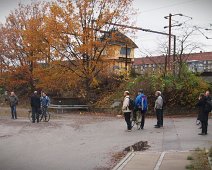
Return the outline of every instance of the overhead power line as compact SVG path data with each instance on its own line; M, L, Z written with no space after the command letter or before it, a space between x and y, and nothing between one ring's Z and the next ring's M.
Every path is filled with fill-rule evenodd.
M168 5L159 7L158 8L154 8L142 11L141 13L145 13L158 10L171 7L180 5L193 2L194 1L199 1L197 0L191 0L189 1L178 3Z

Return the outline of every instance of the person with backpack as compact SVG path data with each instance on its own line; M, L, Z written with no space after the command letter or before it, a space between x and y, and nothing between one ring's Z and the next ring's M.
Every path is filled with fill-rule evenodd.
M155 95L157 98L155 102L154 110L155 110L157 118L157 125L156 123L155 128L160 128L162 125L162 121L163 107L163 98L161 97L161 93L160 91L156 91Z
M137 96L135 100L135 107L133 111L133 118L135 121L136 117L136 112L139 111L141 115L141 122L140 129L143 129L144 128L145 118L145 117L147 110L148 107L147 98L144 94L144 93L143 89L140 89Z
M18 103L18 98L13 91L12 93L11 91L11 94L8 99L11 110L11 119L17 119L17 114L16 107Z
M122 111L124 114L125 120L127 124L127 128L128 132L130 132L132 128L131 118L132 106L132 100L131 100L129 95L129 91L125 91L124 94L124 99L122 107Z

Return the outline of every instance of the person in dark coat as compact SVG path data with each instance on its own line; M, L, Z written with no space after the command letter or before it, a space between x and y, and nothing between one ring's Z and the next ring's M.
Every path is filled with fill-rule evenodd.
M200 94L198 103L197 104L198 108L199 106L199 113L198 117L201 122L202 128L202 132L197 135L207 135L207 127L208 117L208 113L205 109L206 101L206 96L204 94Z
M31 97L31 101L32 115L32 122L35 123L35 119L37 119L37 124L39 122L39 118L40 106L40 97L38 95L37 91L34 91L34 93Z

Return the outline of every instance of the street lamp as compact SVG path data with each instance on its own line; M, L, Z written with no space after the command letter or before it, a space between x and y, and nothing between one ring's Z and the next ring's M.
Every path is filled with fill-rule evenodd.
M182 23L179 24L170 26L172 27L178 26L182 26ZM169 26L164 26L164 29L168 28Z
M167 16L163 17L166 19L170 18L171 15L171 17L174 16L178 15L179 16L183 16L183 14L169 14L169 16Z

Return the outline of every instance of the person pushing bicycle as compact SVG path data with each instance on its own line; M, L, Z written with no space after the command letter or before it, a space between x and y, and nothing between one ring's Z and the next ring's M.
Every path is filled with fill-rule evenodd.
M48 107L50 104L50 100L48 96L47 97L46 93L42 92L42 95L40 100L41 102L41 109L42 113L45 115L45 119L46 121L47 114L46 114Z

